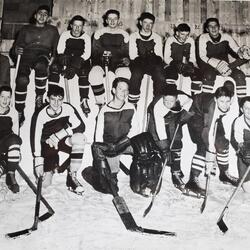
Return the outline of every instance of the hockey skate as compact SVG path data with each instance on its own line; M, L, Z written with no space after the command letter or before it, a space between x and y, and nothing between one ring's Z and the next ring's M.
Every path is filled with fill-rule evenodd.
M221 171L219 176L219 180L225 184L230 184L234 186L237 186L238 184L238 178L234 177L229 174L227 170L225 171Z
M186 183L185 188L186 192L182 194L186 194L185 195L194 197L198 198L205 197L205 189L201 188L199 184L198 177L193 177L195 178L190 178L188 182ZM192 193L189 192L191 191Z
M90 114L90 110L91 111L89 107L87 98L83 98L85 99L82 99L80 106L83 112L87 119L89 112Z
M173 171L172 174L172 181L175 187L181 191L181 192L185 192L186 191L185 186L185 184L182 179L183 177L183 175L181 171Z
M6 175L6 184L10 190L14 193L18 193L20 189L15 178L15 173L13 172L8 172Z
M67 186L69 191L73 192L79 195L81 195L85 192L84 191L82 184L78 181L77 176L77 172L71 172L69 171L67 175L66 183L66 187Z

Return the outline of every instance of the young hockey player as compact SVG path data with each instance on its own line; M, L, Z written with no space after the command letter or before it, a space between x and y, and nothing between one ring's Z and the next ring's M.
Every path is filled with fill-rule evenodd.
M219 22L217 18L208 18L205 23L204 28L206 33L200 35L198 42L198 48L199 66L201 70L203 77L203 92L209 93L213 92L214 83L217 75L227 76L231 76L235 80L236 84L236 93L239 99L246 95L246 82L245 75L240 69L236 68L230 68L229 59L229 54L236 58L250 59L249 54L249 48L246 46L239 47L232 37L228 34L224 33L220 33L220 26Z
M97 120L95 136L95 141L92 146L93 158L93 168L83 170L83 177L98 190L102 192L110 192L109 185L106 180L104 169L110 169L112 181L118 191L117 180L117 173L119 172L120 156L123 153L133 153L132 149L130 146L130 138L138 133L138 128L139 128L136 116L136 112L134 106L126 101L128 94L129 80L119 77L114 80L112 89L113 97L112 101L102 107L98 115ZM90 180L90 174L93 175L93 172L100 174L95 181Z
M58 84L60 79L60 74L63 74L66 79L72 79L76 74L78 77L79 90L80 98L80 105L84 114L87 116L90 112L88 101L89 87L88 76L90 69L90 60L89 60L91 53L91 41L90 36L85 33L84 30L85 19L81 16L77 15L70 20L69 25L69 29L61 34L58 44L57 49L58 55L55 60L50 69L49 83L53 83Z
M89 81L91 85L96 99L96 103L101 106L105 103L105 91L104 84L105 80L104 75L111 83L111 74L112 78L119 77L123 77L129 79L131 74L128 66L130 65L128 47L129 37L128 33L121 29L119 27L120 14L118 10L110 9L103 15L103 22L104 28L98 30L94 33L92 45L92 53L91 57L93 66L89 74ZM107 66L109 72L107 76L107 68ZM112 88L108 86L108 89Z
M86 141L84 133L85 126L77 111L72 105L63 102L64 94L64 89L56 85L51 85L47 93L48 105L33 115L31 126L31 146L34 159L34 172L36 177L43 176L43 187L47 187L51 184L53 175L56 169L59 173L67 169L67 177L66 186L71 190L77 193L83 193L83 188L77 179L77 172L81 166L84 149L84 145ZM59 165L59 151L69 153L69 157L63 164Z
M12 91L9 86L1 86L0 89L0 138L0 176L6 172L6 184L10 190L14 193L19 192L19 186L15 178L15 174L16 168L20 161L20 146L22 142L21 138L18 135L19 128L18 119L18 115L15 109L10 106Z
M239 178L243 178L242 177L250 164L250 97L248 96L247 96L241 99L241 108L242 114L240 117L236 118L232 126L232 128L231 143L235 150L237 154L238 158L237 164L238 168ZM249 188L250 174L248 174L243 184L244 189L249 191Z
M184 176L181 170L181 166L180 161L181 161L182 139L183 136L182 131L182 127L188 120L192 114L183 109L178 99L182 94L186 97L185 103L192 100L182 92L177 90L176 85L172 84L167 84L162 90L162 96L156 97L149 106L148 111L148 131L152 134L154 139L161 150L164 160L168 157L168 165L170 166L172 175L172 181L176 188L181 189L179 190L184 191L185 184L182 179Z
M162 39L159 35L152 31L155 20L155 16L150 13L144 11L138 19L138 25L139 31L135 32L130 35L129 46L129 53L131 61L130 67L131 71L131 77L129 91L129 102L130 102L136 105L140 98L140 92L141 82L143 78L144 74L148 74L152 76L154 87L153 92L154 96L160 95L162 87L165 85L165 77L163 61L162 46Z
M46 90L46 85L48 74L48 66L52 61L55 54L57 44L59 36L57 28L51 25L47 24L47 21L50 13L49 6L39 6L34 15L34 19L35 23L24 26L20 31L17 38L15 42L14 49L16 55L21 55L21 58L16 80L15 99L15 107L18 112L19 116L19 124L21 127L25 119L24 113L25 103L27 92L27 86L29 83L29 76L32 68L35 70L35 86L36 98L35 105L37 109L41 108L43 104L43 96Z
M237 185L237 178L233 177L228 173L229 163L229 151L230 127L225 130L225 126L231 126L233 119L237 117L238 113L234 110L230 109L232 102L233 93L232 89L233 83L229 81L226 81L223 86L218 88L214 94L206 93L202 93L194 96L194 99L190 111L194 113L188 123L189 132L192 140L197 146L196 154L193 156L189 180L186 184L186 189L203 196L205 193L204 189L200 187L198 178L202 170L206 168L206 173L209 174L213 166L216 160L220 171L219 180L225 183L229 183L235 186Z
M195 51L195 44L193 40L190 36L190 27L185 23L180 23L175 29L174 35L168 38L165 44L164 56L164 60L167 65L165 68L166 78L167 83L175 83L178 78L178 74L182 74L185 77L189 76L192 82L191 85L191 94L193 95L201 92L201 86L202 82L201 81L202 77L199 69L196 62Z

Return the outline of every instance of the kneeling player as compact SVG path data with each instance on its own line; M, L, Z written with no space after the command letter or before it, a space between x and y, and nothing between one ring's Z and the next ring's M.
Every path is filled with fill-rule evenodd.
M164 160L168 158L168 164L171 168L172 177L172 181L175 187L183 191L185 185L182 179L184 176L181 170L180 159L181 161L182 139L183 136L182 131L182 127L188 120L191 116L191 114L182 108L178 99L181 95L186 96L187 102L192 100L182 92L177 90L176 85L170 84L165 86L162 90L162 96L155 98L148 108L149 118L149 122L148 131L152 134L154 139L161 150Z
M81 165L84 149L84 145L86 140L84 135L85 125L74 107L67 103L63 103L64 93L64 89L56 85L51 85L48 94L48 105L43 108L39 113L35 113L32 119L31 130L31 144L34 157L34 172L36 177L43 176L43 186L45 187L51 184L53 174L57 168L58 173L63 172L66 168L68 172L66 184L69 189L77 193L83 193L83 188L77 179L77 172ZM71 156L67 159L63 164L59 166L59 151L67 153Z
M2 86L0 89L0 124L1 122L0 131L0 156L1 160L0 167L0 176L6 172L6 183L9 189L14 193L19 192L19 186L16 181L15 176L15 172L16 168L19 163L20 159L20 146L22 142L21 138L17 135L19 127L18 120L18 114L15 109L10 106L12 91L9 86Z
M241 99L241 110L243 113L240 117L236 118L232 126L231 143L235 150L236 150L238 158L237 164L238 166L239 178L242 178L246 170L250 164L250 126L250 96L248 96ZM245 180L243 185L245 190L249 188L250 174L248 174Z

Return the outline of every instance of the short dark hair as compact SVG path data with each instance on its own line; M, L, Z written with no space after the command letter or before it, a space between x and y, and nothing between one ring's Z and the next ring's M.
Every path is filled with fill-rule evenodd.
M12 95L12 90L10 86L4 85L2 86L0 86L0 95L3 91L10 92Z
M39 13L37 12L41 10L45 10L49 13L47 14L50 15L50 7L47 5L40 5L36 10L35 14L36 13Z
M120 18L120 12L117 10L113 9L109 9L109 11L108 9L102 17L103 21L103 26L106 27L108 26L107 21L108 16L109 14L113 14L117 15L118 19Z
M219 27L220 27L220 24L218 19L213 17L212 18L208 18L204 24L204 28L203 26L204 30L204 32L207 32L207 29L210 22L216 22Z
M72 29L71 25L73 25L74 21L81 21L83 24L84 25L87 20L80 15L75 15L69 22L68 28L66 29L71 30Z
M116 88L117 87L119 82L123 82L127 83L128 87L130 82L127 78L122 77L118 77L113 81L112 88Z
M155 16L152 14L148 12L143 12L137 20L137 26L140 31L142 27L142 25L141 27L140 21L143 21L145 19L149 19L153 21L154 24L155 22Z
M180 32L190 32L191 31L190 26L186 23L182 23L180 24L176 27L174 31L177 32L177 31Z
M64 89L61 87L57 85L51 84L48 89L47 96L49 97L53 95L54 96L60 96L64 97Z
M246 102L250 102L250 96L247 96L243 97L240 101L240 107L242 108L245 103Z
M228 87L223 86L218 88L217 89L214 94L215 98L217 99L223 96L232 98L233 94L234 93L227 88Z

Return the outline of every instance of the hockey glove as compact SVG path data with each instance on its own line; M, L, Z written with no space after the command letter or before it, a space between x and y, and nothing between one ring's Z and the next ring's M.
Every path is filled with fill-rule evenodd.
M76 69L72 67L70 67L70 66L66 68L63 73L64 77L69 80L74 78L74 77L76 73Z
M229 64L225 61L221 60L218 64L216 68L221 75L224 76L229 76L232 72L230 68L229 69Z
M240 143L239 146L238 152L238 156L242 158L242 160L246 165L250 165L250 142L243 142L245 143Z
M50 136L46 141L46 142L51 148L54 147L57 151L58 147L58 144L60 140L67 136L72 135L71 132L72 132L70 128L66 129L62 129L59 131L50 135Z
M34 175L37 177L35 178L39 178L39 177L44 175L44 158L40 156L36 157L34 159Z

